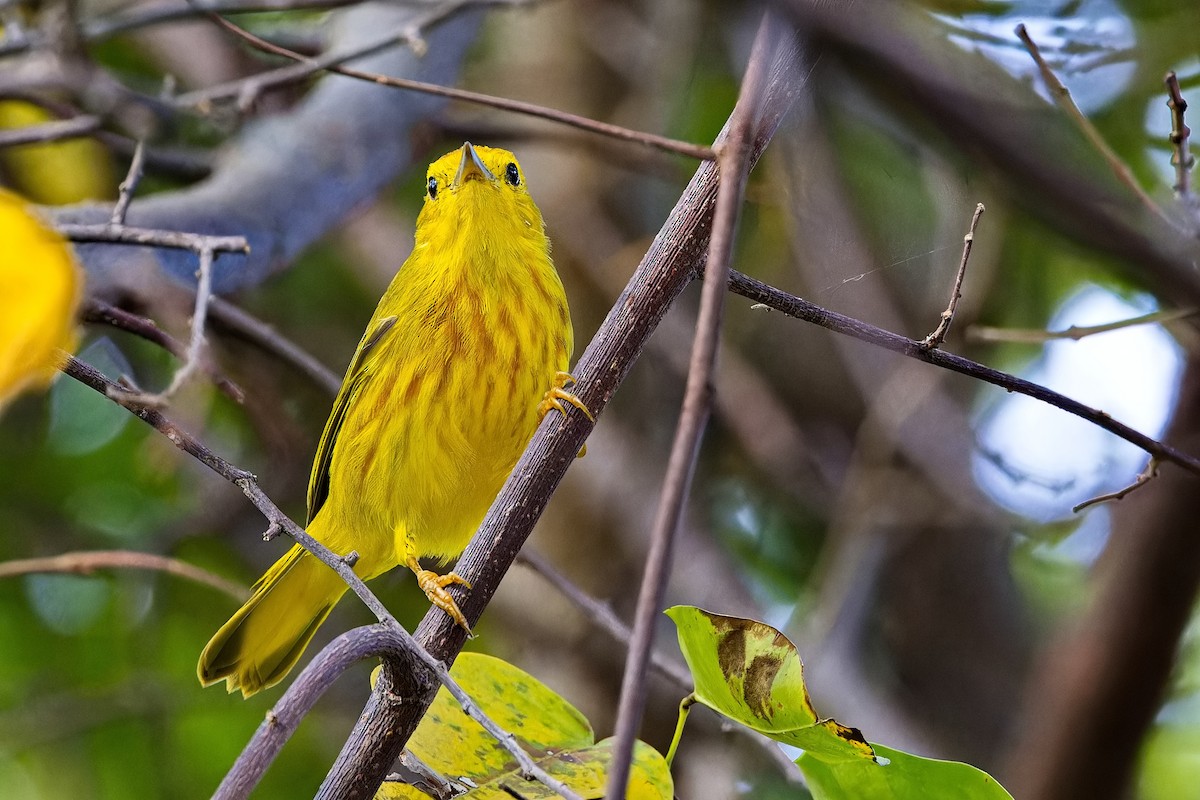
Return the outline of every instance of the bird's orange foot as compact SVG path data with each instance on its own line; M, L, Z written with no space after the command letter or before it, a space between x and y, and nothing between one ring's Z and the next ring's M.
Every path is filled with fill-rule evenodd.
M543 419L551 410L556 410L565 416L566 412L563 402L568 403L581 411L590 421L595 422L595 418L585 404L574 394L568 391L565 387L575 383L575 378L567 372L557 371L550 389L548 389L538 407L539 421ZM586 453L586 443L580 450L577 457L582 458Z
M470 582L453 572L441 575L421 567L415 558L410 558L407 565L415 574L420 587L432 604L446 612L469 636L473 635L469 625L454 599L445 588L451 585L461 585L468 589L472 588Z

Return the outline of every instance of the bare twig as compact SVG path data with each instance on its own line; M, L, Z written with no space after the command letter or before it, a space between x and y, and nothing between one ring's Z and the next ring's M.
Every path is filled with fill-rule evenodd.
M730 281L731 290L753 301L767 305L786 314L819 326L915 359L987 382L1011 392L1025 395L1054 406L1068 413L1086 420L1135 445L1162 462L1169 461L1196 475L1200 475L1200 458L1147 436L1115 420L1105 412L1091 407L1032 382L941 350L926 350L916 341L821 307L738 272L733 271Z
M1037 329L1014 329L977 325L970 326L967 331L968 340L978 342L1005 342L1039 344L1047 341L1067 339L1078 341L1088 336L1146 324L1163 324L1196 315L1197 310L1193 308L1161 310L1122 320L1089 326L1072 325L1064 329L1053 331Z
M143 140L139 140L135 148L126 177L119 185L119 196L110 219L110 224L114 226L124 226L126 214L134 193L143 173L145 144Z
M1071 99L1069 90L1056 76L1022 23L1015 28L1015 33L1021 40L1037 65L1048 90L1056 102L1077 126L1092 146L1103 157L1118 180L1133 192L1146 208L1181 233L1178 225L1142 188L1128 166L1108 144L1092 123Z
M92 115L81 115L67 119L54 121L0 132L0 148L37 143L43 143L75 138L91 135L101 129L102 119Z
M666 152L677 153L701 160L710 160L715 157L711 148L658 135L634 130L539 105L476 92L358 70L338 63L321 64L321 59L313 59L265 40L214 14L211 18L221 26L263 51L288 58L317 70L321 69L380 85L425 93L536 117L612 138L639 143Z
M1073 506L1072 511L1077 513L1091 506L1110 501L1118 501L1145 485L1159 474L1157 458L1152 457L1145 468L1135 479L1133 483L1119 490L1094 497Z
M173 249L189 250L198 253L206 249L214 253L222 252L248 253L251 247L244 236L218 236L177 231L134 227L122 225L97 224L58 223L54 226L61 234L71 241L80 243L99 242L148 246Z
M251 2L211 2L207 0L189 0L185 3L171 2L155 2L137 6L128 11L124 11L86 22L82 26L83 36L89 41L106 39L118 34L162 23L192 19L208 14L235 14L311 10L329 10L351 5L359 0L255 0Z
M215 295L209 303L213 323L224 327L266 351L279 357L304 373L312 382L332 396L338 392L342 381L341 377L326 367L312 355L298 345L282 335L271 326L255 317L243 309Z
M162 415L158 410L126 401L126 394L112 381L89 365L71 356L65 356L63 372L119 403L163 434L174 444L241 489L272 526L279 526L294 540L337 573L351 589L399 641L411 660L419 662L444 686L463 708L464 712L495 737L516 760L525 776L542 783L568 800L579 800L578 796L539 767L519 745L512 734L502 729L481 710L450 675L447 666L417 644L353 570L346 558L337 555L312 537L278 508L262 490L253 474L234 466L217 455ZM260 778L274 753L263 763L256 750L247 755L247 762L261 765ZM256 777L246 789L246 794L257 781ZM243 797L245 794L229 794L224 797Z
M157 326L153 320L136 315L95 298L87 298L84 303L82 318L85 322L102 323L136 335L161 347L176 357L182 359L186 357L187 347ZM201 361L201 368L219 390L238 403L242 403L245 396L243 390L235 383L220 373L207 358Z
M246 587L201 568L178 559L154 554L120 550L72 552L50 557L24 559L0 562L0 579L39 573L67 573L87 575L103 569L132 569L160 571L190 580L226 593L239 602L244 602L249 594Z
M526 548L518 555L518 561L523 563L549 583L566 598L596 626L627 649L630 643L632 631L624 622L619 619L608 604L598 601L583 591L550 564L541 554ZM656 650L651 653L650 664L658 673L687 691L691 691L691 677L685 667Z
M718 345L734 238L750 165L750 150L768 69L780 40L775 19L768 13L763 16L744 76L738 101L729 121L728 137L718 150L719 183L699 314L683 403L668 464L659 505L651 533L650 548L637 603L631 644L626 661L615 728L615 742L604 795L611 800L623 800L627 793L633 750L646 702L646 669L652 647L655 624L661 611L677 530L689 492L705 427L711 412L713 388L711 381Z
M345 62L373 55L400 45L408 45L418 50L424 45L420 34L423 30L469 6L486 4L489 0L450 0L432 6L430 11L405 24L402 29L390 31L382 36L356 46L330 52L313 59L302 57L302 62L215 86L178 95L172 101L177 108L196 108L206 112L216 101L235 100L244 107L262 92L303 80L314 74Z
M982 203L978 203L972 217L968 233L964 237L963 248L959 266L955 278L948 305L941 315L937 327L922 341L922 347L926 349L937 349L943 343L948 332L961 297L961 290L978 223L985 208Z
M1188 105L1182 94L1176 73L1172 70L1167 73L1164 81L1168 91L1167 104L1171 111L1172 119L1172 129L1169 135L1169 141L1174 147L1171 162L1176 168L1176 181L1174 189L1178 197L1188 202L1192 202L1190 187L1190 172L1194 164L1194 160L1190 152L1190 129L1185 122L1185 113Z
M193 19L208 13L231 14L332 9L354 4L357 0L256 0L252 2L204 2L193 0L189 3L153 2L139 5L129 10L121 10L93 19L81 20L80 35L83 40L89 42L101 41L119 34L163 23ZM35 31L33 35L11 36L9 23L4 22L4 39L0 43L0 57L13 55L48 44L48 38L42 31Z
M201 366L205 358L204 348L206 340L204 333L208 306L211 296L211 284L213 253L212 249L204 248L199 252L196 292L189 344L183 358L183 363L175 373L169 385L161 393L130 393L122 389L117 390L126 394L123 403L160 408L165 406L173 396Z

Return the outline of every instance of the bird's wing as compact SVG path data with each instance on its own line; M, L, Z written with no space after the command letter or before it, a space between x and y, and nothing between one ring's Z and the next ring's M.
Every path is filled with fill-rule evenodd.
M368 356L398 320L396 316L389 316L382 319L364 335L347 371L319 443L308 487L307 519L311 523L327 498L329 489L329 472L337 437L349 407L370 373L368 366Z

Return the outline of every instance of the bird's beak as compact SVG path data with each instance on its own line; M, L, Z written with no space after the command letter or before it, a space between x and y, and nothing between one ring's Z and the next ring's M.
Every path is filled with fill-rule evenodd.
M468 142L463 144L461 160L453 182L454 189L462 186L466 181L474 179L491 181L495 180L494 176L482 162L473 146Z

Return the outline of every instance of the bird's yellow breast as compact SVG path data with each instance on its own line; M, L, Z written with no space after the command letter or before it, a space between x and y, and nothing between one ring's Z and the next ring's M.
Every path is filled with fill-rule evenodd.
M383 319L396 318L359 366L366 372L346 406L329 462L328 497L310 525L328 545L357 550L368 561L359 572L372 575L389 569L408 555L452 556L462 551L538 425L537 405L559 370L566 370L573 343L565 292L552 264L540 214L527 194L501 182L474 181L427 201L418 224L416 246L381 300L363 342ZM492 172L502 172L512 154L478 147Z

